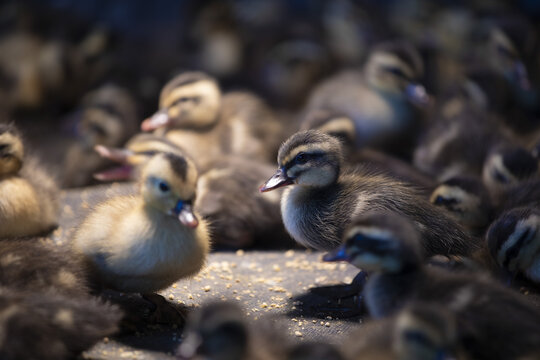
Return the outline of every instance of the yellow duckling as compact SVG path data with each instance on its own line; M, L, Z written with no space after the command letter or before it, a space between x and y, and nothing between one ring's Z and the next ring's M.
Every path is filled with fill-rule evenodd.
M198 219L192 208L195 197L198 174L193 162L188 158L169 153L160 153L151 158L142 170L140 180L140 196L115 197L97 206L94 212L87 217L75 234L74 243L75 249L85 256L95 274L99 285L124 292L151 293L165 288L181 278L196 274L203 267L210 245L210 238L206 222Z
M51 229L57 225L58 215L58 200L57 188L54 182L39 166L37 160L24 156L24 146L20 134L13 125L5 124L0 124L0 238L7 237L16 237L36 235Z

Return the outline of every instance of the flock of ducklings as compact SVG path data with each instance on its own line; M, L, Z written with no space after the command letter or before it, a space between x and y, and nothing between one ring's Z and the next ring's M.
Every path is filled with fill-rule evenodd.
M337 73L314 88L297 122L274 111L252 92L222 92L215 78L201 72L185 72L171 79L161 90L158 110L137 127L132 100L120 89L108 86L86 96L80 128L83 138L66 153L64 186L87 185L92 177L101 181L138 181L138 194L111 198L96 206L77 228L69 247L59 247L33 239L55 228L60 210L58 187L32 156L26 155L21 135L14 124L0 124L0 325L0 358L71 358L103 337L117 333L123 311L95 296L105 289L140 294L151 302L160 303L156 292L201 271L212 247L236 248L293 241L306 247L328 252L323 261L347 261L361 270L354 284L372 320L347 337L339 347L322 343L295 343L271 323L250 324L236 305L217 301L188 316L185 339L178 350L178 357L197 359L540 359L540 310L510 286L517 276L535 286L540 282L540 183L538 161L540 145L539 102L519 101L539 94L529 82L515 42L500 28L494 28L484 54L489 59L481 75L505 84L512 107L505 112L494 107L488 82L479 81L476 72L466 73L451 90L435 99L420 85L424 66L416 48L403 41L384 42L371 49L363 68ZM162 322L164 313L151 318ZM419 115L423 108L428 120Z

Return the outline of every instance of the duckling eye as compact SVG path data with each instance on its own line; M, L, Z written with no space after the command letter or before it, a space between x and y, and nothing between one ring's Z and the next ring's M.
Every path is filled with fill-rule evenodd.
M103 127L100 126L96 124L91 124L90 126L90 130L101 136L105 136L106 134L106 132Z
M166 183L162 181L160 181L158 186L159 186L160 191L164 192L168 192L170 189L169 185Z
M509 183L509 179L500 172L499 171L495 169L493 172L493 175L496 180L501 183L505 184Z
M295 163L300 164L305 164L308 160L308 156L304 153L299 153L295 158Z
M405 79L407 79L407 77L403 71L401 69L392 67L389 67L385 68L386 71L398 77Z

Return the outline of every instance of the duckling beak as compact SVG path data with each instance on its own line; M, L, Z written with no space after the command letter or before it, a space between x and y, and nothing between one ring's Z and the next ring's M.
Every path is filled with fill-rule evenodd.
M95 145L94 149L101 157L106 158L115 162L122 163L127 163L130 156L134 154L132 151L126 149L112 148L107 147L102 145Z
M141 130L147 132L152 131L159 128L167 126L171 121L166 109L164 109L157 112L151 117L144 120L141 124Z
M126 180L132 177L134 168L129 164L129 158L134 155L132 151L124 149L111 148L101 145L97 145L93 148L99 155L103 157L122 164L124 165L107 170L93 174L93 176L96 180L103 181L111 181Z
M178 200L176 207L172 210L178 217L179 221L185 226L191 228L195 228L198 226L199 222L192 209L192 205L181 200Z
M333 251L328 253L323 256L323 261L327 262L348 261L350 260L350 257L346 254L344 246L339 247Z
M405 92L407 97L413 104L418 105L423 107L429 105L431 102L431 97L426 91L423 85L416 83L412 82L407 85Z
M129 165L124 165L100 172L92 174L96 180L103 181L117 181L126 180L132 178L133 172L133 167Z
M279 168L276 173L259 188L259 192L265 192L269 191L285 186L289 185L294 183L294 179L287 176L285 171Z

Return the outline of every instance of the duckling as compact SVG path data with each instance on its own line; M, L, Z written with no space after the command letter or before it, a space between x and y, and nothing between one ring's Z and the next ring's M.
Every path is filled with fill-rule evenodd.
M341 245L344 229L356 215L364 213L369 209L385 209L398 212L411 219L422 234L422 243L427 256L438 254L467 254L478 246L477 241L468 235L466 231L442 210L432 205L408 185L372 171L365 167L351 171L341 171L343 164L341 143L336 138L315 130L294 133L280 148L278 158L279 169L259 190L265 192L289 185L293 185L283 193L281 204L282 217L285 227L291 236L300 244L320 250L329 250Z
M395 315L381 320L372 320L348 335L342 346L349 360L363 359L431 360L451 358L461 359L457 334L457 325L455 317L450 311L436 304L417 302L413 302Z
M235 248L246 247L256 244L260 247L270 246L274 248L290 245L290 239L283 226L279 207L280 193L276 193L273 197L264 196L256 191L249 195L250 189L255 189L260 182L264 181L268 173L272 171L272 167L267 164L236 156L221 156L207 163L205 167L199 169L200 173L197 185L197 196L194 206L202 217L210 221L213 235L213 243ZM127 178L137 179L142 165L155 154L161 152L169 152L183 155L183 150L164 138L148 134L140 134L128 142L125 149L109 149L102 146L97 148L101 155L121 163L121 167L102 172L95 175L101 180L121 180Z
M468 229L472 233L476 235L482 235L484 231L490 223L494 214L495 210L492 204L489 193L479 178L463 176L461 177L453 177L442 183L434 190L430 196L430 202L436 206L443 208L449 212L457 221Z
M361 71L349 70L337 74L318 85L311 95L306 106L306 110L324 109L344 114L354 120L356 133L356 146L370 146L395 152L402 155L408 155L409 148L415 140L414 136L410 136L419 125L413 109L410 105L409 100L421 104L426 104L430 101L423 86L419 85L417 81L422 76L423 68L420 56L412 46L403 42L396 41L381 44L372 49L366 63Z
M0 238L7 237L18 237L35 235L43 233L56 227L58 219L58 190L53 180L41 167L37 159L25 155L24 145L19 132L13 124L0 124Z
M85 269L82 259L71 252L66 248L49 244L43 241L35 241L15 239L5 239L0 242L0 285L14 289L28 291L39 291L54 288L57 293L72 297L87 297L91 293L87 283Z
M252 323L248 322L242 309L236 303L225 301L215 301L203 305L200 310L192 313L188 320L183 341L177 352L181 359L243 360L256 360L285 359L291 341L285 336L281 324L266 318L262 318Z
M435 188L436 184L433 179L412 166L405 161L374 149L366 148L359 149L355 146L356 142L356 134L354 122L352 119L344 115L326 110L319 109L306 113L301 122L300 130L306 130L315 129L336 137L341 140L343 145L345 162L352 165L366 163L371 167L399 180L416 185L420 189L424 189L429 193Z
M488 156L483 167L482 176L484 183L493 196L500 195L505 189L522 181L538 177L538 161L525 149L519 146L501 145L492 150Z
M540 283L540 240L539 236L540 222L540 211L536 208L521 207L509 210L501 214L499 218L492 223L486 235L487 246L493 259L499 267L505 270L513 276L520 274L536 284Z
M100 145L111 147L119 147L137 131L137 114L135 101L128 91L118 86L109 84L96 89L85 96L82 101L82 116L79 126L79 139L68 149L64 164L64 186L71 187L84 186L91 182L93 173L102 169L107 162L94 152L94 147Z
M433 302L450 310L455 314L458 325L458 335L468 356L475 359L514 359L534 351L540 351L540 312L520 294L503 286L488 276L466 272L450 272L443 269L423 266L420 238L420 234L409 220L396 214L374 212L355 219L345 233L343 245L324 257L326 261L346 260L355 266L372 272L364 288L364 298L367 309L374 318L379 318L394 314L408 304L419 299L429 303ZM506 316L500 316L502 308Z
M207 222L199 217L193 208L196 193L197 171L192 161L188 158L169 153L161 153L152 157L144 166L141 173L140 184L140 196L116 197L98 205L76 231L73 242L75 250L84 257L95 274L98 285L123 292L151 293L165 288L178 279L194 275L203 267L209 249L210 239Z
M519 207L533 207L537 208L540 207L540 179L533 179L535 178L523 181L504 189L503 193L498 197L496 199L496 203L499 213L508 210Z
M0 358L7 360L24 359L42 359L49 360L71 359L90 347L106 336L113 335L118 329L118 324L122 316L120 310L95 298L75 298L52 291L42 292L16 290L0 286L0 332L2 336L2 342L0 346Z
M157 134L162 135L185 150L201 166L216 157L225 154L236 154L264 161L269 161L273 158L281 140L282 126L266 105L257 96L244 92L234 92L222 94L215 79L203 73L197 72L187 72L177 76L168 82L161 92L159 104L160 110L142 123L141 128L144 132L158 129Z

